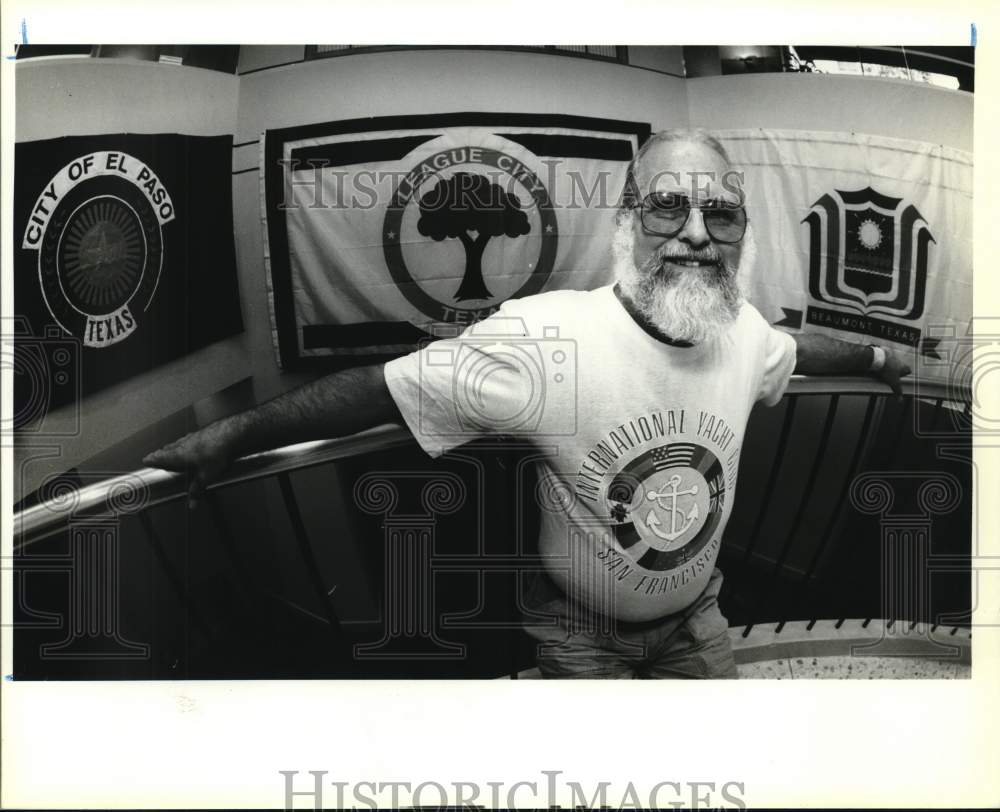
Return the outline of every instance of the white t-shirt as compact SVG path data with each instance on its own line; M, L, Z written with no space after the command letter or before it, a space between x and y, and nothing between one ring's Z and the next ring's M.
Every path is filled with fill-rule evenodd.
M796 346L791 336L772 328L752 305L744 304L734 325L717 340L690 347L671 346L652 337L631 318L609 286L588 292L558 291L506 302L496 314L466 330L460 337L441 340L385 365L386 383L408 427L426 452L434 457L474 437L493 432L532 438L539 451L541 522L539 549L549 575L574 600L608 616L630 621L650 620L683 610L697 598L709 580L734 500L739 458L749 412L758 399L772 406L781 399L795 364Z

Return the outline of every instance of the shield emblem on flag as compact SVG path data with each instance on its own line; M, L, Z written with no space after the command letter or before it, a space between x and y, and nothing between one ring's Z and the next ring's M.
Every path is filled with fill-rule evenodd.
M855 191L835 191L816 200L809 215L803 220L810 228L810 262L809 281L810 293L817 300L846 307L865 315L880 313L908 320L920 319L924 309L929 243L935 242L922 215L913 205L905 205L902 199L884 195L869 187Z

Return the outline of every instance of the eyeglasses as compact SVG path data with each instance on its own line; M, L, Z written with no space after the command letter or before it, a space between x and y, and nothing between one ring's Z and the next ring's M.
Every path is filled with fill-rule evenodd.
M706 201L697 207L692 207L689 199L686 195L653 193L647 196L639 207L642 225L646 231L657 236L674 237L682 231L687 223L692 208L696 208L700 211L706 229L714 241L724 243L737 243L743 238L747 223L746 211L742 205L719 199Z

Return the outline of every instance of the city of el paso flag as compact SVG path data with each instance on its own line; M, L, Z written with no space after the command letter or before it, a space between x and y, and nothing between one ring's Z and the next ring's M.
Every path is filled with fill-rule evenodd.
M558 289L591 289L611 281L611 243L614 210L620 200L627 164L650 133L649 124L577 117L518 114L458 113L334 122L265 132L262 151L268 272L275 343L283 366L292 367L332 356L396 354L411 350L440 323L464 326L490 315L507 299Z
M48 410L79 402L80 398L182 357L243 330L235 254L232 211L232 136L108 133L18 142L14 149L14 317L16 426L23 431L36 430Z

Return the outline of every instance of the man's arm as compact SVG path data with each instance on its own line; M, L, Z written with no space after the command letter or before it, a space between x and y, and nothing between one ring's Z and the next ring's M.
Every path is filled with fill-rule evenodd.
M852 344L818 334L793 334L797 346L795 374L836 375L872 375L888 384L897 397L901 397L900 379L911 373L910 367L892 350L882 347L885 353L885 362L878 371L872 369L875 352L871 346Z
M245 412L221 419L143 457L144 464L175 471L187 471L193 474L189 494L193 507L206 485L216 480L235 458L260 451L304 441L349 435L370 427L391 422L403 422L385 382L382 363L328 375Z

